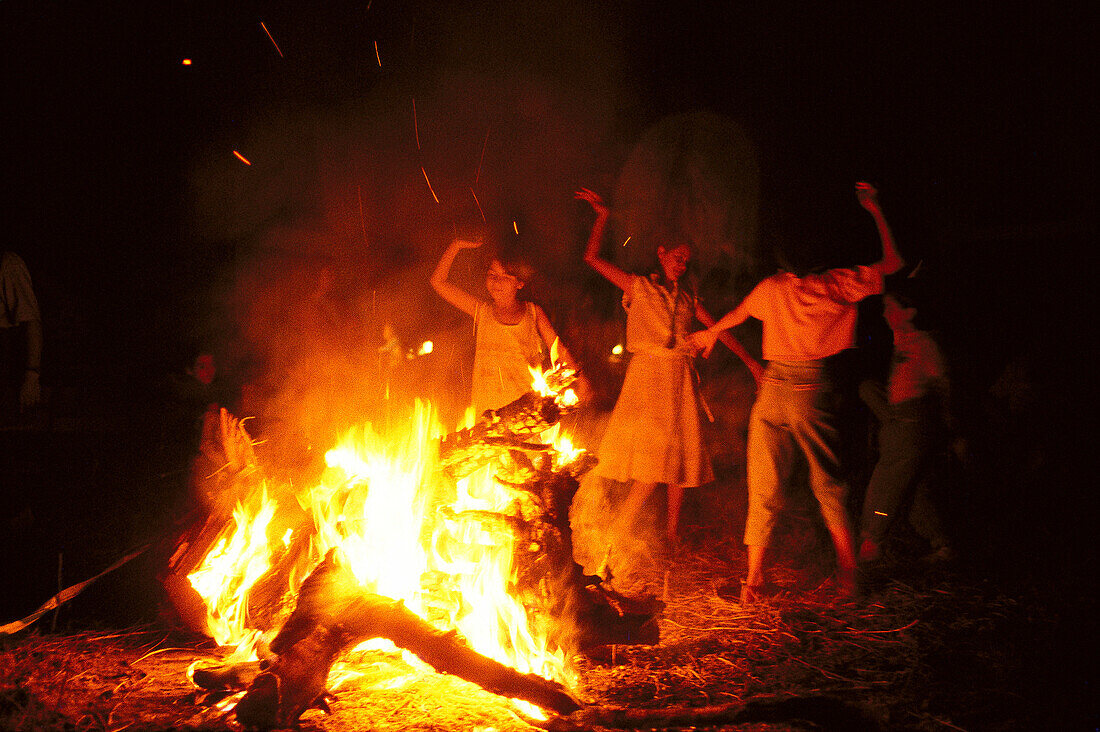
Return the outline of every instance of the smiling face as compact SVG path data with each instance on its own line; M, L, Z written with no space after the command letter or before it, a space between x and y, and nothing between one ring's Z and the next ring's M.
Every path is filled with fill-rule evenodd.
M686 271L691 258L691 247L685 243L668 249L658 246L658 258L666 278L670 282L677 282Z
M494 259L489 266L486 278L486 287L493 301L498 304L509 304L515 301L518 291L525 285L519 278L507 272L499 260Z

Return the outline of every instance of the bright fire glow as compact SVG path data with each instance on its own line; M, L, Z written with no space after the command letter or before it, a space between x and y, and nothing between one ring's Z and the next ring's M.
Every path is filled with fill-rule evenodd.
M442 630L457 630L475 651L527 673L536 673L567 684L570 680L565 658L529 620L526 608L507 591L515 579L512 563L515 538L507 522L486 520L486 514L515 515L531 499L495 480L489 467L454 482L438 468L438 444L443 432L430 405L419 402L405 424L383 437L368 425L353 430L325 454L325 468L315 485L277 493L294 505L284 512L265 487L259 495L238 505L232 521L198 568L187 577L208 606L208 631L221 646L237 646L236 655L248 657L262 633L249 623L249 591L279 557L293 549L307 554L288 575L286 591L295 596L305 576L332 549L350 570L364 591L403 601L407 608ZM565 465L582 453L565 436L555 435L555 465ZM279 521L281 514L303 512L309 517L294 530ZM330 680L330 688L351 672L344 663L335 665ZM536 373L537 388L553 394L544 374ZM308 542L296 537L300 531L310 532ZM559 401L576 397L570 392L556 396ZM430 341L420 351L430 353Z

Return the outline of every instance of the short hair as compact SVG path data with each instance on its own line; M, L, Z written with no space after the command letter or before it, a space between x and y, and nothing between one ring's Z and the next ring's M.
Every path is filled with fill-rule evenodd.
M899 273L886 277L883 295L891 297L901 306L905 308L912 308L917 311L913 321L913 326L921 330L933 330L938 324L939 319L931 304L932 299L929 295L927 283L919 278Z

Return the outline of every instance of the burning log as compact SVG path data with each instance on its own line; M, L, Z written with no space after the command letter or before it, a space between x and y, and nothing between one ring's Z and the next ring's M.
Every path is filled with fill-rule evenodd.
M456 477L464 477L486 463L502 450L517 448L532 450L548 450L551 446L526 442L528 438L539 434L553 426L578 403L571 386L578 376L576 372L561 365L542 375L543 387L530 391L512 402L497 409L484 411L474 426L444 437L440 447L440 465Z
M516 579L512 590L535 619L544 618L552 640L569 653L615 644L654 644L660 641L656 619L665 604L653 596L627 597L609 588L599 576L586 575L574 559L569 509L578 488L580 477L595 465L596 458L586 453L564 466L555 467L545 445L531 446L503 435L493 438L480 450L471 429L461 435L464 468L479 467L480 461L504 457L496 479L528 498L534 507L529 516L477 511L467 511L452 515L481 521L507 524L516 536L513 563ZM512 444L512 448L501 454L501 444ZM533 391L518 402L528 403ZM504 408L511 413L514 402Z
M402 601L367 590L331 549L295 592L292 580L313 565L313 539L319 517L342 514L343 497L384 495L385 483L375 486L357 477L313 508L291 501L280 522L273 521L278 502L268 501L262 480L253 521L233 514L235 524L232 573L217 568L225 577L211 606L210 625L235 630L243 618L254 631L281 628L269 647L256 647L261 661L194 670L192 680L205 689L248 688L235 710L239 722L250 728L271 729L295 725L302 713L313 705L324 708L329 670L341 655L364 641L381 636L410 651L441 672L454 674L497 694L522 699L564 716L581 707L558 683L505 666L471 649L456 631L444 632L406 608ZM566 658L578 651L613 644L657 643L659 636L656 619L664 604L650 596L631 598L616 593L574 562L569 510L581 476L595 464L595 457L532 441L533 437L552 427L575 402L566 388L575 374L561 369L546 375L548 389L530 392L507 406L487 412L473 428L443 438L437 467L455 477L492 463L496 480L511 489L505 499L493 499L493 509L459 510L445 505L434 513L448 524L462 520L503 525L510 539L497 545L512 552L507 592L522 604L532 635L546 641ZM431 567L420 576L422 590L437 581L444 591L425 595L428 610L448 610L449 585L462 579ZM197 548L173 556L171 576L203 583L208 562L197 572L187 573ZM265 566L262 574L249 580L246 602L220 604L225 597L235 601L248 566ZM440 530L438 547L450 548L451 534ZM283 535L283 547L273 547L272 535ZM263 564L249 565L245 557L260 556ZM463 539L455 539L454 548L464 552ZM211 515L205 524L210 529L219 522ZM446 614L439 621L454 622Z
M303 584L295 610L270 646L274 661L264 661L235 710L238 721L247 728L270 730L295 726L302 713L314 705L325 709L325 685L329 670L342 653L364 641L381 636L410 651L441 673L454 674L502 696L522 699L559 714L567 715L582 707L557 683L532 674L523 674L471 650L455 632L441 632L405 608L402 602L364 592L352 575L336 561L332 551ZM240 664L245 668L224 667L216 671L196 672L193 679L197 684L213 684L244 677L256 669L255 664Z
M456 477L464 477L488 462L503 450L514 448L537 450L548 450L549 446L526 442L526 438L536 435L557 423L563 413L552 395L543 397L534 391L530 391L511 403L497 410L487 410L473 427L445 436L440 447L440 466Z

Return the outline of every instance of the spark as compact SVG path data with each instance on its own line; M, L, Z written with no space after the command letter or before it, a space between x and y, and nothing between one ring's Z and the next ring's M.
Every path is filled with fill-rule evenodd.
M625 247L632 237L632 234L631 236L628 236L626 240L625 239L622 245L624 247Z
M481 214L484 223L487 221L484 212L476 195L473 188L471 186L470 191Z
M239 159L247 165L251 166L251 162L244 157L241 153L236 150L233 150L233 154Z
M358 194L359 211L361 227L364 241L364 244L369 245L365 228L365 221L363 211L363 206L361 189L361 185L357 186Z
M284 58L284 55L280 48L266 27L266 26L262 20L260 24L281 58Z
M479 161L477 172L475 176L475 186L478 183L485 153L487 147L487 143L491 129L492 128L487 129L485 138L483 143L483 147Z
M888 514L884 512L878 511L874 511L875 514L881 516L888 516Z
M412 106L414 121L414 132L418 151L421 147L418 131L417 115L416 110L415 98L412 98Z
M374 40L374 48L376 53L376 57L378 64L381 69L382 63L380 57L377 40Z
M192 59L188 58L186 58L181 61L182 65L188 66L192 65Z
M518 225L516 221L514 220L513 222L513 226L514 230L517 235L519 234L518 229Z
M438 204L439 200L434 191L427 174L423 166L421 166L421 169L427 184L435 202Z

